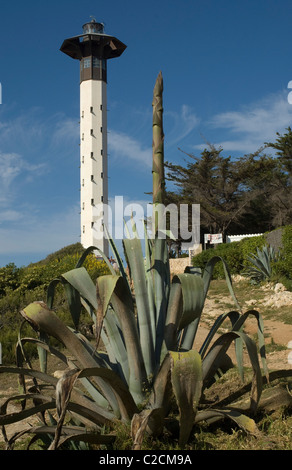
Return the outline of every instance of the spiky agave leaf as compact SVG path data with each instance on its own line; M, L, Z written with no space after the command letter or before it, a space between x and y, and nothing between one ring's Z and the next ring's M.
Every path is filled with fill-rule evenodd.
M148 377L153 374L155 370L155 338L153 335L153 330L155 333L155 312L150 309L149 296L149 290L147 286L147 280L145 270L145 264L142 251L141 242L137 237L133 239L127 239L123 240L124 247L126 258L127 259L134 290L137 313L137 320L139 331L140 342L143 356L147 374Z
M202 378L202 367L201 358L198 352L193 350L185 352L169 352L164 358L154 382L147 406L150 409L156 409L160 420L168 415L170 409L172 397L175 397L179 410L180 436L179 441L181 446L185 445L189 437L194 421L200 401L203 381Z
M193 350L184 353L174 352L170 352L171 360L171 380L174 393L178 406L180 415L179 417L180 427L179 444L183 447L187 442L194 424L194 421L201 396L203 383L202 374L202 366L200 354Z
M256 344L244 333L240 331L232 331L222 335L215 341L210 350L204 359L202 364L203 370L203 387L206 387L216 371L220 366L222 357L224 356L232 341L233 341L240 337L246 346L250 360L251 365L253 369L253 385L251 393L251 401L250 408L252 412L255 412L262 392L263 381L262 380L261 371L258 359Z

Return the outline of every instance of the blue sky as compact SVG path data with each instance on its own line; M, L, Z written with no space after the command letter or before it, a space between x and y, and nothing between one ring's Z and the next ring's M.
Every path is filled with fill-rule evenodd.
M185 157L177 148L199 155L207 142L223 146L224 154L236 157L256 150L266 141L276 140L276 132L282 133L291 124L292 105L288 103L288 84L292 77L291 32L292 5L290 0L183 0L179 2L171 0L78 1L74 0L26 1L15 0L0 6L0 80L2 87L2 103L0 107L0 267L12 261L20 266L39 260L53 251L80 240L79 211L79 63L58 51L64 39L81 33L83 24L89 21L91 15L105 24L105 32L118 38L128 46L121 58L108 61L109 194L111 198L122 195L127 202L145 201L152 186L151 164L152 154L152 90L160 69L164 79L164 112L165 156L168 161L183 163Z

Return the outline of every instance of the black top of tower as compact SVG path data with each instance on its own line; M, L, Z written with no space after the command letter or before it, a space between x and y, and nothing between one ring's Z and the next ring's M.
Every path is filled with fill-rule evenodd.
M64 40L60 49L61 51L74 59L80 60L85 57L93 55L102 59L109 59L118 57L123 53L127 46L115 37L108 35L104 33L104 24L96 22L94 19L92 21L83 25L83 34L72 37Z

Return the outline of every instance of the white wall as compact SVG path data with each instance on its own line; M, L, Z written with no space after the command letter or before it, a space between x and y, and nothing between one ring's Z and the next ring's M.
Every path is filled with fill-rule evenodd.
M258 234L254 234L236 235L230 235L226 237L226 243L234 242L235 241L239 241L245 238L254 237L264 235L261 233L256 233Z

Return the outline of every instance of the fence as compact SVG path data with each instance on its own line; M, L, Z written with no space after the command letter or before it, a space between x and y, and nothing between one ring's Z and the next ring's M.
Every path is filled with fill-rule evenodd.
M261 233L256 233L258 234L253 234L235 235L230 235L226 237L226 243L234 242L235 241L239 241L245 238L260 236L264 235Z

